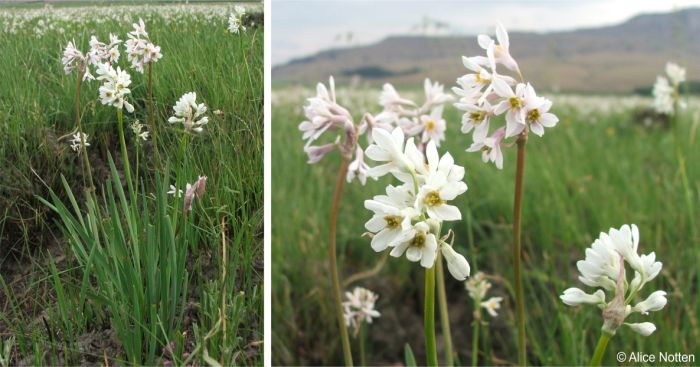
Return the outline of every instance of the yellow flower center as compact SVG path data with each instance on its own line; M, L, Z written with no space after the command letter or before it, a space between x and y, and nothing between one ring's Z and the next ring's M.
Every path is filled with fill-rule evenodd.
M508 101L512 109L514 109L522 107L522 102L518 97L512 96L514 97L509 97Z
M438 192L437 191L433 191L429 193L428 193L423 200L424 204L427 206L438 206L444 204L445 202L446 201L442 200Z
M538 109L534 109L529 111L528 112L526 118L526 119L528 123L538 122L541 116L540 113Z
M425 246L426 238L427 237L425 233L426 232L417 232L417 233L411 241L410 246L412 247L416 247L421 248Z
M486 116L486 112L484 111L473 111L475 112L470 112L469 115L470 118L473 122L476 125L480 124L484 119Z
M426 121L425 125L427 126L425 127L427 131L431 132L435 130L436 124L434 120L430 119L431 120Z
M388 215L384 217L386 224L386 228L394 229L399 227L403 218L399 216L389 215Z

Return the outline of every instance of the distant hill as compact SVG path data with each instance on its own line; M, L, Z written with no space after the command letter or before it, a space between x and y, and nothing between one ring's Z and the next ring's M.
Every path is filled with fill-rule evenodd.
M527 78L543 90L575 92L627 92L650 86L669 60L676 61L688 68L689 79L700 79L700 8L692 8L669 13L639 15L621 24L603 27L551 33L516 32L510 33L511 51ZM456 78L466 71L461 63L461 57L482 54L474 36L393 36L371 45L349 48L328 50L272 68L274 82L313 82L326 79L329 74L341 78L357 78L370 83L392 82L398 84L415 84L427 76L452 86Z

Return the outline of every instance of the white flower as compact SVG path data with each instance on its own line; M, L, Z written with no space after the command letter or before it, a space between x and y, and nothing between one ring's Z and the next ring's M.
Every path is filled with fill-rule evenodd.
M370 167L365 163L364 158L364 153L362 148L359 145L356 147L355 158L349 165L346 177L347 182L351 182L356 176L363 186L365 185L367 177L367 173Z
M428 115L422 115L420 119L423 131L422 136L422 142L425 143L429 141L435 142L436 146L439 146L441 141L445 139L444 133L446 128L446 123L442 116L443 106L438 106Z
M142 124L137 120L130 125L132 131L137 138L139 138L144 141L148 140L149 134L149 133L145 128L143 124Z
M438 82L432 83L430 79L426 78L424 81L424 90L426 98L426 101L423 108L426 109L432 109L453 100L453 98L451 95L444 93L444 86Z
M88 142L88 134L82 133L76 133L70 141L72 150L77 152L90 145Z
M306 120L300 123L298 128L303 134L302 139L307 140L304 149L309 155L309 163L314 163L318 161L326 154L332 150L329 145L318 147L311 146L320 136L326 132L337 131L341 132L345 137L344 143L340 143L340 135L336 136L335 142L336 146L340 148L342 154L347 158L351 157L357 142L357 132L350 113L343 107L336 103L334 81L333 77L329 77L329 89L322 83L317 83L316 96L308 99L304 109ZM314 157L309 153L315 153Z
M441 252L447 263L449 272L454 278L461 281L466 279L470 274L470 266L468 262L464 256L456 252L449 244L443 243L441 246Z
M488 134L490 120L494 113L493 107L491 105L487 100L482 103L483 104L458 102L454 104L455 107L466 112L462 118L462 126L461 131L466 134L474 130L473 137L473 141L475 142L484 140Z
M592 294L588 294L578 288L573 287L566 289L561 297L560 297L564 303L570 306L576 306L582 304L595 304L593 305L605 304L605 294L602 290L598 290Z
M564 303L570 306L576 306L582 304L594 304L603 310L604 325L602 330L613 335L619 327L632 312L638 312L644 315L651 311L659 311L667 304L666 291L655 291L645 300L632 307L630 303L646 283L655 277L661 271L661 262L656 262L653 253L641 257L637 254L639 238L638 226L623 225L620 229L611 228L608 234L602 232L590 248L586 249L586 259L576 263L581 275L579 279L588 286L599 288L594 294L588 294L577 288L568 288L560 297ZM638 324L626 324L635 331L643 335L650 335L655 329L655 325L646 322ZM633 281L628 283L624 266L625 262L630 264L635 274ZM603 289L614 293L614 297L608 302Z
M503 155L501 147L502 140L505 136L505 127L501 127L494 132L491 136L486 138L481 141L476 141L465 151L470 152L482 151L482 161L485 163L489 161L493 162L499 170L503 168Z
M532 132L539 136L543 136L545 127L549 128L555 126L559 120L554 114L548 112L552 105L551 101L542 97L538 97L530 84L529 83L525 89L524 97L525 121ZM519 134L522 130L521 125L518 124L515 128L513 135ZM505 133L508 137L508 132Z
M461 220L461 214L459 210L456 206L447 204L448 201L452 200L467 190L467 185L461 181L461 177L455 180L450 180L446 171L452 168L454 161L450 154L446 153L440 161L437 160L437 150L433 141L427 144L426 153L428 157L430 170L425 182L419 189L416 199L415 207L420 211L426 209L428 216L440 221L444 221ZM440 169L441 166L446 169ZM463 177L463 169L461 172Z
M654 108L658 113L670 115L674 113L674 104L677 97L675 95L676 91L669 83L668 79L659 75L653 88L652 93L654 97Z
M486 51L489 47L493 47L493 53L496 61L512 71L519 73L519 68L517 63L510 54L509 49L509 36L504 26L498 21L496 28L496 37L498 41L498 45L489 35L478 35L478 44Z
M487 310L487 311L492 317L496 317L498 315L497 314L496 310L500 309L500 302L502 301L502 297L493 297L485 301L480 303L480 306Z
M69 41L69 42L65 49L64 48L63 56L61 61L64 66L64 73L69 74L76 70L83 75L82 77L82 81L95 79L90 72L88 65L89 62L88 57L75 47L74 41Z
M127 58L130 63L132 68L141 73L144 73L144 65L148 63L154 63L163 57L160 46L154 45L150 40L148 33L146 32L145 25L142 19L140 17L138 23L133 23L134 31L128 33L128 38L125 42L126 48Z
M385 162L384 164L370 168L368 174L373 177L380 177L388 173L406 172L410 173L415 171L415 166L412 157L422 160L415 156L420 154L415 146L412 138L406 142L406 146L404 151L404 134L401 128L396 127L391 133L387 131L380 129L373 130L373 144L369 145L365 152L368 157L377 162Z
M110 33L109 37L111 42L108 44L101 42L93 35L90 40L89 44L91 49L88 54L89 61L92 65L97 66L104 63L111 64L117 62L120 55L118 50L118 46L122 41L116 36Z
M484 272L478 272L466 282L465 287L467 289L469 296L477 302L480 302L486 295L487 291L491 288L491 284L486 278Z
M374 250L378 252L382 251L393 244L396 239L403 233L411 229L411 220L418 216L418 212L411 206L414 200L414 196L408 187L404 186L395 187L390 185L386 189L387 195L379 195L374 197L373 200L366 200L364 204L366 208L374 212L374 216L365 224L366 229L375 234L372 238L371 245Z
M243 18L245 15L245 8L240 6L236 6L233 13L230 14L229 19L229 26L228 30L232 33L238 34L240 30L241 31L246 31L246 27L243 24Z
M665 306L667 302L666 295L666 291L655 291L645 300L639 303L632 308L632 311L639 312L644 315L648 314L649 311L657 311L661 310Z
M686 80L686 69L681 67L677 64L670 62L666 64L665 70L671 82L674 86L678 86L678 85Z
M166 193L177 197L181 197L183 193L183 190L179 189L177 189L173 184L169 185L170 190Z
M393 85L387 83L383 85L383 89L380 95L379 100L379 104L383 106L386 110L393 111L400 111L404 107L415 107L416 104L412 101L401 97L393 86Z
M634 331L644 336L648 336L652 334L656 329L656 327L653 323L649 322L645 322L641 323L625 323L625 325L629 327Z
M203 131L202 127L208 123L208 117L203 115L207 112L207 107L202 103L197 104L195 91L184 94L176 103L174 107L174 115L168 119L168 123L182 123L186 132L192 131L199 133Z
M343 302L344 313L346 325L352 327L356 335L362 322L372 323L372 319L380 317L381 315L375 308L375 304L378 299L378 295L362 287L355 287L352 292L346 292L345 295L347 301Z
M517 84L514 92L505 82L495 81L493 85L495 91L499 96L504 98L494 109L494 114L499 115L506 112L506 138L514 136L518 134L525 128L526 124L525 96L526 89L532 88L530 86L522 83Z
M98 75L97 79L103 81L104 83L99 89L99 97L103 105L111 105L119 109L125 108L130 113L134 111L134 107L126 100L126 96L131 93L129 88L128 88L131 83L130 75L119 67L115 70L111 65L106 63L98 65L97 73Z
M437 240L434 234L430 232L430 226L425 222L418 222L411 228L402 232L400 236L395 240L396 244L390 253L390 256L399 257L406 253L406 257L409 261L416 262L420 261L421 266L425 268L431 268L435 262L437 247Z

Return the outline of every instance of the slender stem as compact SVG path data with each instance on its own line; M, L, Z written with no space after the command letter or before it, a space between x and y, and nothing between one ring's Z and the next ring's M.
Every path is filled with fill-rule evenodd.
M425 342L426 354L426 366L438 366L438 361L436 344L435 325L435 312L434 308L435 304L435 266L425 270L425 288L424 323Z
M225 218L222 218L221 222L222 238L222 296L221 315L223 336L222 340L224 345L227 345L227 335L226 312L226 297L227 293L226 280L227 267L226 244L226 225ZM224 358L222 353L220 362L223 367L224 364Z
M90 190L94 195L95 188L92 176L92 172L87 153L87 149L85 145L81 143L81 152L83 163L81 166L82 168L83 180L83 185L85 185L85 177L87 175L90 186ZM75 97L75 106L76 124L78 128L80 139L83 139L83 130L81 125L80 106L80 89L81 91L83 73L78 73L77 77L77 81Z
M118 130L120 141L122 160L125 173L125 176L132 200L135 200L135 193L133 185L128 155L125 140L123 122L123 113L122 109L117 109L118 121Z
M590 364L592 366L600 366L601 364L602 358L607 346L610 339L611 339L612 335L604 331L603 331L600 337Z
M451 335L449 315L448 311L444 277L444 268L441 259L441 253L438 251L436 262L438 300L441 322L441 327L443 334L445 361L445 366L453 366L454 362L452 340Z
M341 301L341 288L339 279L339 275L337 263L336 244L336 232L338 208L340 201L342 188L345 181L345 177L347 173L349 163L348 159L343 158L336 183L330 219L329 238L329 259L336 312L343 350L344 360L346 366L353 366L350 344Z
M479 327L481 322L480 311L480 302L476 300L475 305L475 318L473 322L473 329L472 352L472 366L474 367L478 365L479 341Z
M367 366L366 361L365 346L365 342L367 331L368 325L364 325L364 321L363 323L360 323L359 330L359 338L360 360L360 366Z
M525 145L527 141L527 130L517 138L517 162L515 183L514 204L514 217L513 226L514 244L513 248L514 268L514 279L516 302L516 319L518 331L518 363L521 367L527 365L526 350L526 340L524 312L524 299L521 272L521 218L523 179L525 155Z

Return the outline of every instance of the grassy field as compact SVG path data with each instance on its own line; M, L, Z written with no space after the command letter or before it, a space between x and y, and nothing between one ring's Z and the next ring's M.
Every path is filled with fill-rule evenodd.
M0 359L1 365L156 364L262 364L263 268L263 28L259 21L237 36L227 31L229 15L233 10L233 4L179 6L97 6L0 10L0 132L4 140L0 147ZM75 109L76 74L65 75L61 61L62 51L70 39L84 52L92 34L105 41L111 31L124 41L139 17L143 17L152 42L162 47L163 58L153 65L153 118L158 134L157 147L150 140L138 146L130 130L125 131L131 166L141 180L136 195L110 209L110 192L121 190L125 176L120 148L116 108L100 104L98 97L99 80L83 84L80 103L83 128L90 137L89 158L95 184L98 209L90 202L79 155L69 147L70 133L76 132ZM184 139L182 124L167 124L176 101L186 92L197 92L197 102L207 104L209 121L201 134ZM96 216L94 239L87 234L71 238L71 228L40 198L70 206L70 192L60 183L63 176L76 199L78 211L87 217L91 209ZM130 98L136 112L125 114L125 127L137 119L148 125L147 75L131 70L122 44L119 65L131 74ZM196 199L190 215L181 215L182 201L164 194L172 182L182 189L201 175L208 176L205 196ZM260 4L250 4L247 13L261 13ZM90 255L86 262L77 249L84 245ZM175 261L164 258L159 249L169 251ZM127 288L136 297L130 300L121 292ZM116 171L110 170L109 157L114 158Z
M589 363L603 321L596 307L571 308L563 304L558 296L567 288L575 286L592 291L580 283L575 265L599 233L626 223L637 223L641 233L640 253L655 252L664 269L648 289L663 289L669 293L668 304L662 311L643 317L659 328L650 337L642 337L624 328L611 340L603 364L616 364L615 355L618 351L653 353L662 351L700 354L698 316L700 312L697 265L700 260L698 217L700 213L700 166L699 117L696 104L680 116L677 140L670 129L658 126L646 127L634 112L641 106L651 106L651 100L640 98L553 96L554 111L562 121L542 138L532 136L527 145L523 215L524 279L530 364L577 365ZM273 90L272 145L272 281L272 359L274 364L341 364L342 356L332 300L329 268L326 258L330 203L340 158L336 151L315 165L308 165L297 126L303 119L304 99L315 95L312 89L286 87ZM452 107L446 109L447 139L439 151L450 151L457 164L465 166L468 191L456 201L463 214L462 222L451 222L458 251L468 256L474 274L478 269L494 277L491 295L505 298L498 316L483 328L481 363L504 365L517 363L512 281L511 234L515 149L506 149L504 171L482 163L479 154L464 152L472 138L459 133L460 114ZM367 329L367 364L393 365L404 362L404 344L410 344L420 365L425 362L422 316L423 272L408 261L391 258L382 266L382 256L370 249L369 239L361 237L371 213L363 207L363 201L381 193L389 180L385 179L362 186L357 181L344 187L338 226L338 254L341 279L381 266L379 273L344 287L347 291L358 284L380 294L376 309L383 315ZM454 348L461 366L471 362L473 308L463 284L447 276L446 285ZM348 91L345 85L338 84L339 104L347 106L358 120L364 111L379 113L378 91ZM438 355L443 362L441 332L438 327ZM357 339L350 338L357 361ZM683 158L684 176L678 154Z

